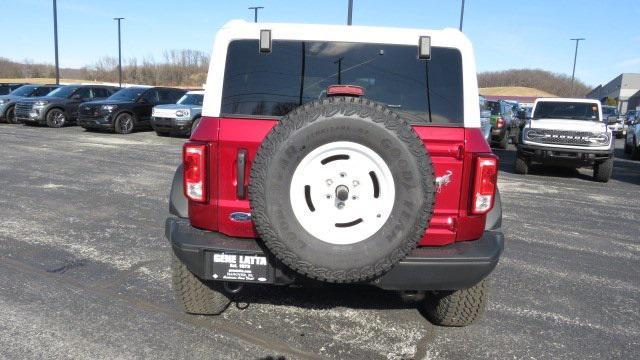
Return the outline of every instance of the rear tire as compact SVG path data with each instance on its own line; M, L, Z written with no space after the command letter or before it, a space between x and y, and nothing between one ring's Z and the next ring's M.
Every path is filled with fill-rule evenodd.
M423 307L424 312L429 321L436 325L459 327L470 325L481 317L484 312L487 300L489 289L488 279L484 278L482 281L470 288L460 290L436 292L427 296L424 302Z
M515 162L514 165L514 171L516 174L525 175L528 173L528 163L526 159L520 156L516 156Z
M170 132L162 131L156 131L157 136L164 137L168 137L170 134Z
M222 283L206 282L197 278L178 258L172 251L172 285L177 304L186 312L191 314L214 315L220 314L226 310L231 301L222 288Z
M134 117L130 114L126 113L122 113L116 117L114 124L114 132L121 134L129 134L133 131L135 123Z
M595 181L601 182L605 183L608 182L611 176L613 167L613 158L611 158L595 164L594 165L594 174L593 176Z

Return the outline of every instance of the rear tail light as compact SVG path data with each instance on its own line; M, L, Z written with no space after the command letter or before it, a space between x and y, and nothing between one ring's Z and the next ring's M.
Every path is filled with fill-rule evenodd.
M188 199L198 202L204 202L206 199L205 175L206 163L206 146L202 144L188 143L184 145L183 152L184 182L184 192Z
M498 159L493 155L480 155L475 160L475 173L473 187L473 194L471 206L471 213L476 214L484 214L488 212L492 209L494 202L497 183L498 163Z
M499 117L497 120L497 128L501 128L505 125L505 121L503 117Z

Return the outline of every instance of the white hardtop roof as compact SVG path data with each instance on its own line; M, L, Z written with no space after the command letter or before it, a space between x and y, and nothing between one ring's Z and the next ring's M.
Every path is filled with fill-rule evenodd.
M550 98L546 97L544 98L540 98L536 99L536 102L565 102L584 103L596 103L600 104L600 101L596 99L576 98Z
M206 85L203 112L204 116L219 117L220 113L226 58L228 46L231 41L245 39L259 40L260 30L271 30L273 40L323 41L383 44L409 45L418 46L420 36L431 36L431 46L455 48L461 52L462 63L465 127L480 127L480 116L478 102L478 88L474 54L471 42L463 33L456 29L448 28L438 30L382 27L281 23L250 23L243 20L231 20L221 27L216 36L214 42Z

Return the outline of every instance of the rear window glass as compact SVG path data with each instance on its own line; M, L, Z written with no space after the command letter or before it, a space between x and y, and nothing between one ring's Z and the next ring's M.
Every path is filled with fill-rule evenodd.
M325 97L327 86L339 84L363 86L365 98L386 104L412 123L429 123L429 109L433 124L463 124L462 63L460 52L456 49L433 47L431 61L420 61L417 57L417 46L329 42L274 41L271 54L259 54L257 40L238 40L230 43L227 56L221 108L222 113L228 115L271 116L282 116L304 103ZM427 96L427 76L429 81L429 93Z

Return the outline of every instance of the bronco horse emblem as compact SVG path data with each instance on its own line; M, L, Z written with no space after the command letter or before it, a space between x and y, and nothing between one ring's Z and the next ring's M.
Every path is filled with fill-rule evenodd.
M452 171L448 170L447 170L444 175L437 177L435 181L436 185L436 192L439 193L444 186L448 185L451 181Z

